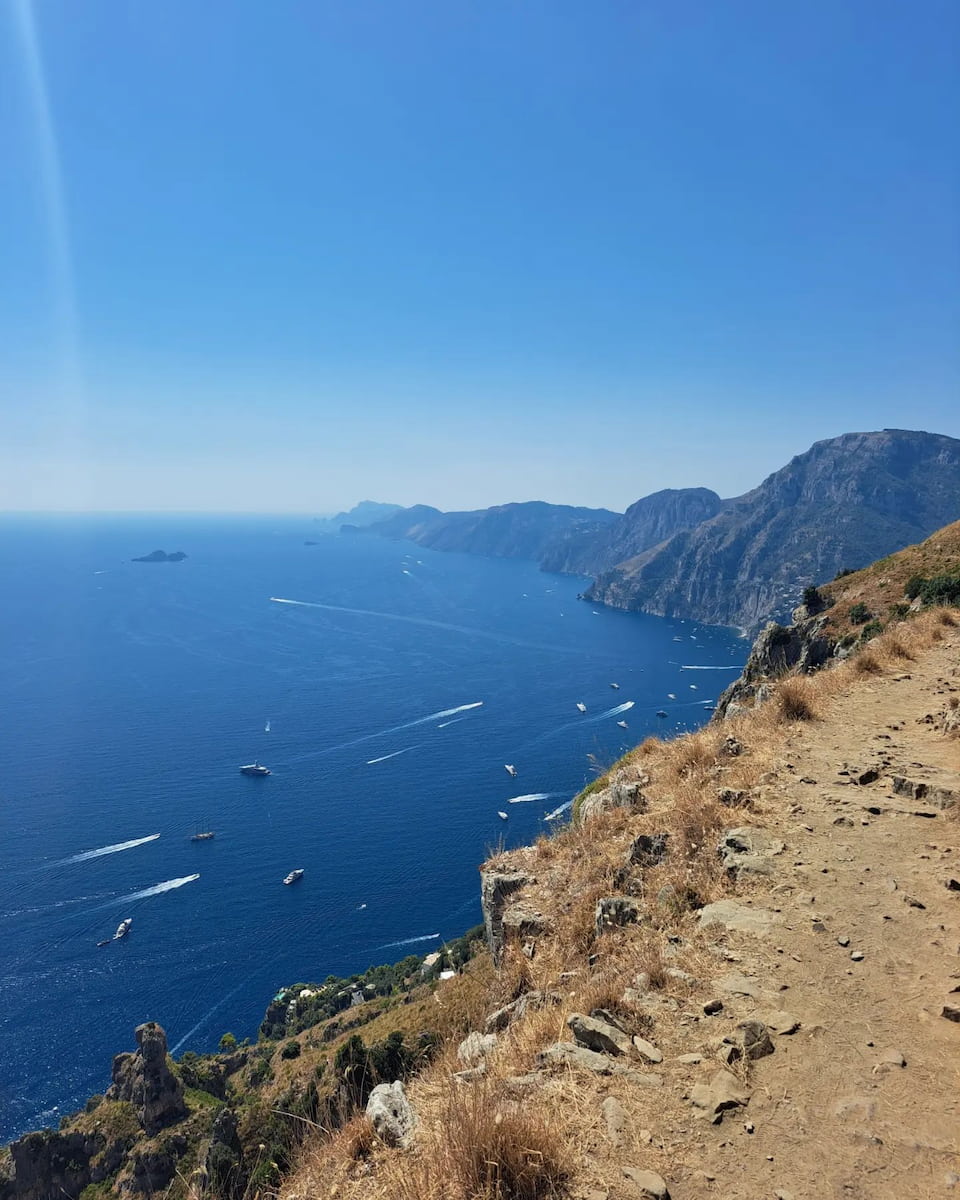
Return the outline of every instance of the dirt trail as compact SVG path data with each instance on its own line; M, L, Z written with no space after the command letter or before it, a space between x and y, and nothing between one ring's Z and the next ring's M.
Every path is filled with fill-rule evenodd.
M780 922L763 938L732 932L724 935L731 957L759 994L724 1001L726 1013L740 1020L774 1007L786 1009L801 1022L797 1033L776 1037L776 1052L755 1062L750 1105L699 1131L696 1158L676 1140L675 1149L691 1167L669 1181L674 1200L705 1197L869 1200L960 1195L960 1025L942 1016L944 1005L960 1008L960 891L950 889L949 880L960 881L959 814L893 790L894 776L960 792L960 740L946 738L923 718L943 710L951 695L960 695L958 640L954 635L897 676L879 677L832 701L824 720L794 727L785 742L785 759L758 823L786 844L769 883L752 893L750 905L776 911Z

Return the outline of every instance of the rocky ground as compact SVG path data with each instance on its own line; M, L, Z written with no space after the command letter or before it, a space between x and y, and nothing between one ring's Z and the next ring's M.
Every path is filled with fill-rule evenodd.
M486 867L487 909L501 976L470 1038L411 1086L378 1096L369 1113L383 1143L370 1145L356 1133L314 1146L283 1190L284 1200L317 1196L371 1198L488 1196L609 1200L671 1196L676 1200L823 1200L960 1196L960 738L960 627L930 623L931 638L877 640L861 660L802 683L813 719L775 718L776 694L766 711L702 733L672 748L643 748L614 775L614 787L587 799L580 830L500 858ZM483 1142L474 1158L502 1165L457 1177L465 1145ZM498 1128L509 1128L532 1172L511 1164ZM710 899L661 916L685 888ZM683 807L696 792L702 807Z

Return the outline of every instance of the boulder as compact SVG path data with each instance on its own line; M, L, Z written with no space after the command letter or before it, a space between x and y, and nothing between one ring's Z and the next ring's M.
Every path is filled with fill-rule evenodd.
M485 1022L485 1026L488 1033L502 1031L514 1020L523 1016L526 1012L553 1005L560 1004L561 996L555 992L535 990L526 993L515 1000L488 1015Z
M543 915L526 901L520 900L503 908L501 920L502 937L504 942L510 937L522 941L538 936L547 931L549 925Z
M630 1167L622 1167L623 1177L631 1182L638 1191L643 1200L670 1200L668 1188L663 1178L654 1172Z
M734 1061L741 1058L749 1060L755 1060L773 1053L774 1047L766 1025L757 1020L747 1020L740 1023L732 1034L728 1035L723 1039L735 1052L728 1061Z
M616 808L625 807L637 812L645 811L647 803L639 782L615 782L605 788L596 790L583 797L575 807L575 818L577 823L581 825L601 813Z
M604 1099L601 1109L605 1124L608 1138L614 1146L620 1146L623 1141L623 1136L627 1126L627 1114L620 1101L611 1096Z
M724 832L717 849L725 870L733 878L739 878L744 875L771 875L774 869L773 859L784 851L784 843L771 837L762 830L752 827L738 827Z
M630 1037L615 1026L596 1018L575 1013L568 1016L567 1023L577 1044L599 1053L614 1055L629 1055L633 1049Z
M556 1043L537 1054L537 1067L545 1067L557 1064L605 1075L613 1074L613 1063L604 1055L572 1043Z
M476 1031L471 1033L458 1045L457 1057L464 1066L470 1067L479 1064L496 1047L498 1039L496 1033L490 1033L482 1034Z
M627 896L609 896L600 898L597 902L595 913L595 928L598 936L611 928L624 926L639 922L640 908L636 901Z
M696 1085L690 1092L691 1103L703 1110L705 1115L714 1123L719 1123L725 1111L748 1103L750 1096L749 1090L735 1075L725 1070L719 1070L709 1082Z
M403 1147L408 1146L417 1122L416 1115L407 1098L401 1081L377 1085L370 1094L366 1108L366 1114L379 1138L387 1145Z
M635 838L629 850L626 864L643 868L653 867L662 863L667 854L669 834L665 832L660 832L652 835L642 834Z

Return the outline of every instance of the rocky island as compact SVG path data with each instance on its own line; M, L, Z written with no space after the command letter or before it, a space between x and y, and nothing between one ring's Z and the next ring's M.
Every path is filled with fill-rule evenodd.
M134 558L130 561L148 563L175 562L183 561L187 556L185 552L179 551L169 552L159 549L143 556Z

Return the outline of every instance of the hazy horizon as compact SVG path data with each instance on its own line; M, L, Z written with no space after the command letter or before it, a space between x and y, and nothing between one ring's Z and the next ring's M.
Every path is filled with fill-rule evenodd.
M336 512L355 496L470 510L524 497L619 510L661 487L703 486L737 496L817 441L847 432L911 425L960 437L960 158L953 127L960 86L950 46L960 34L960 9L944 0L808 4L793 10L752 1L624 6L614 0L386 5L230 3L115 6L110 0L13 0L0 15L0 148L11 182L0 194L6 248L0 300L1 511Z

